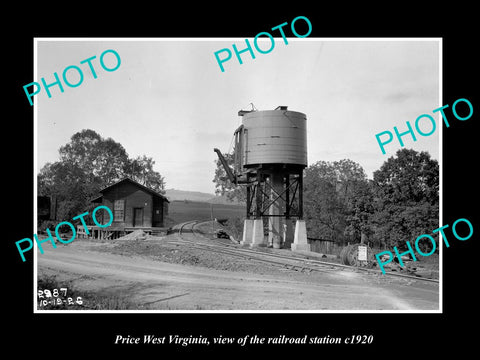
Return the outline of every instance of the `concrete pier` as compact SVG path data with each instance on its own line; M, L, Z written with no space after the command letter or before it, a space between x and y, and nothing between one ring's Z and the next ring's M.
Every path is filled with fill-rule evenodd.
M253 221L253 231L252 242L249 247L266 247L267 243L264 234L263 223L263 219L256 219L254 220Z
M250 246L252 242L253 234L253 228L254 220L252 219L245 219L244 224L242 241L239 243L243 246Z
M297 220L295 228L294 241L292 245L291 246L292 251L311 251L311 246L312 245L308 244L306 228L305 220Z

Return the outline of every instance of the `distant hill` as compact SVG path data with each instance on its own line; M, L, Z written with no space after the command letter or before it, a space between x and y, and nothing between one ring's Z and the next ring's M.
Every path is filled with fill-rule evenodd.
M171 201L183 201L185 200L190 201L203 202L217 204L221 204L236 205L240 203L229 201L226 197L222 196L217 196L213 194L194 191L189 191L174 189L166 189L165 196Z
M211 198L216 197L214 196L216 195L207 193L191 191L187 191L174 189L166 189L166 190L165 196L171 201L175 201L179 200L181 201L185 200L194 201L208 202Z

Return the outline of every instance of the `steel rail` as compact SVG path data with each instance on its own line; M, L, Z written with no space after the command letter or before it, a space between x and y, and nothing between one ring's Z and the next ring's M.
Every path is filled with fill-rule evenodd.
M311 271L330 272L321 266L312 266L303 264L299 264L297 260L293 259L289 260L294 263L286 263L285 261L281 261L270 259L268 259L269 255L260 253L254 254L249 254L236 251L229 249L224 249L217 247L211 246L204 244L199 244L186 240L181 241L181 243L186 244L191 248L229 255L243 258L247 258L247 259L275 265L292 270L296 270L297 267L302 271L306 269ZM178 241L175 242L178 244Z
M228 247L232 250L226 252L226 249L222 249L222 252L227 254L240 256L285 266L289 265L290 266L317 271L325 271L325 268L337 268L346 269L354 271L362 271L378 275L383 273L379 270L362 267L355 267L347 265L328 262L316 259L311 259L292 254L288 256L286 255L268 253L244 248L239 248L233 244L226 244L216 240L216 244L208 243L200 243L182 238L183 240L191 245L202 246L207 248L210 250L219 252L218 247L223 248ZM423 277L404 274L387 272L384 275L429 282L439 283L438 279L425 278ZM183 223L179 232L180 236L184 227L190 225L192 234L201 236L203 239L211 241L201 233L195 230L195 226L206 221L204 220L196 220ZM258 259L258 257L282 259L291 262L303 262L298 265L286 264L283 260L282 262L273 260Z

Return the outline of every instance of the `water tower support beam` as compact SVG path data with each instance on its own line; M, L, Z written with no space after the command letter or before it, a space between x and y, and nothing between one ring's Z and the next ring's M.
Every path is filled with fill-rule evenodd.
M285 215L286 219L290 219L290 210L291 206L290 195L290 174L286 174L285 179L285 189L286 194L285 211Z
M268 243L272 245L275 248L281 248L283 235L283 226L285 223L284 212L286 200L282 196L286 191L284 188L284 177L282 173L275 172L270 175L269 179L270 201L268 205L269 213L268 223L269 225L269 239Z
M251 186L250 184L246 186L246 219L250 219L250 212L252 200L251 197Z
M263 247L268 246L264 235L263 218L263 214L262 210L263 204L263 195L262 184L264 184L265 180L264 174L258 171L256 184L254 192L255 194L255 207L256 207L254 216L251 247Z

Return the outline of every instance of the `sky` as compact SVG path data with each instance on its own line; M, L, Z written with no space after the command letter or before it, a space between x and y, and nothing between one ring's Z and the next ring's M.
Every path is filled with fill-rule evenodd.
M230 153L233 134L242 121L237 114L240 109L250 110L252 102L257 110L272 110L281 104L307 115L308 163L349 159L361 164L368 178L401 147L397 139L385 146L386 154L382 153L374 135L397 126L400 133L407 130L406 120L413 126L418 115L429 114L436 120L437 130L428 137L418 136L415 143L409 135L402 137L406 148L429 152L432 158L439 160L440 152L441 122L439 113L433 114L433 110L441 106L441 44L439 39L390 39L288 38L288 46L281 37L275 39L275 45L271 53L261 54L254 47L255 60L246 52L241 54L243 65L234 56L223 64L225 72L221 71L214 55L216 51L236 45L240 50L246 47L244 38L164 39L36 39L36 66L33 82L44 78L47 84L54 82L54 71L61 79L64 68L74 64L83 71L83 82L77 87L64 86L63 94L57 86L50 87L52 97L48 98L43 88L35 97L36 173L48 162L57 161L59 148L69 142L73 134L84 129L92 129L105 138L111 138L123 145L130 157L145 155L154 159L154 169L164 176L167 188L213 193L215 189L213 181L216 156L213 147ZM109 49L115 50L122 60L117 70L109 72L104 70L99 63L100 54ZM112 68L117 64L113 53L106 53L104 59L106 66ZM93 77L87 63L79 63L96 55L92 61L97 77ZM67 76L72 84L80 80L74 69L68 71ZM258 41L261 49L269 49L270 39ZM425 133L431 129L431 125L421 122L420 127Z

